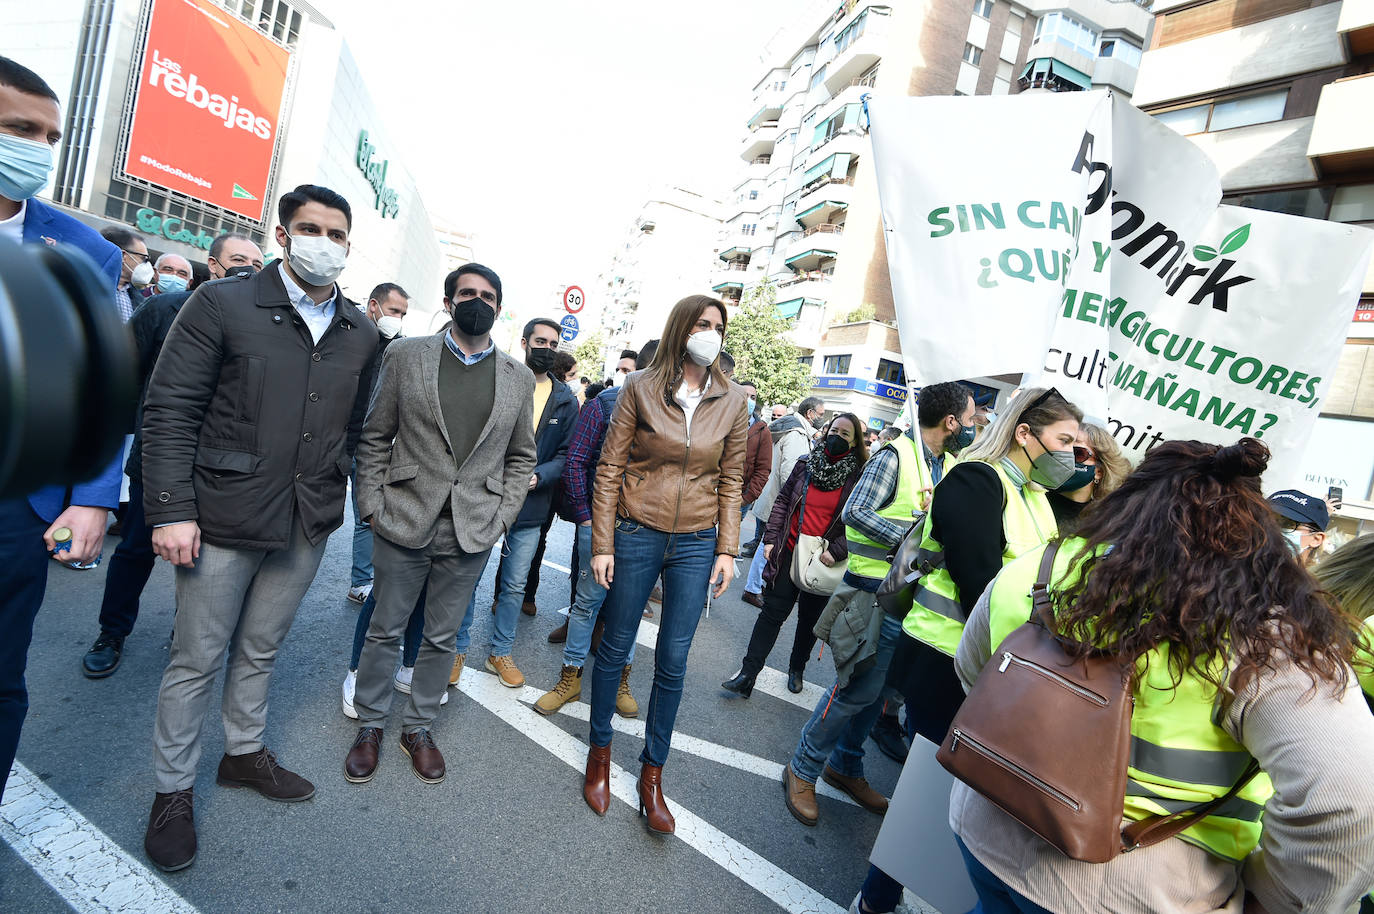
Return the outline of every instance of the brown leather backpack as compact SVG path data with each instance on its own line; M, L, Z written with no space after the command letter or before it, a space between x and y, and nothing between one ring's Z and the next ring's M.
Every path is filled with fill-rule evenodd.
M1253 760L1236 784L1223 797L1164 816L1149 817L1122 827L1130 750L1135 671L1134 659L1096 652L1081 660L1072 660L1054 626L1049 586L1059 542L1047 545L1032 592L1033 610L1030 620L1010 633L996 649L960 708L936 758L951 773L1072 859L1103 864L1123 852L1172 838L1234 797L1260 768Z

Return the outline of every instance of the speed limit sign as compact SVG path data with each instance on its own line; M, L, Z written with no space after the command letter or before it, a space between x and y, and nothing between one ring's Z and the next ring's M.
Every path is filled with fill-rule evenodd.
M578 286L574 285L570 285L565 290L563 297L563 303L566 311L571 314L575 314L581 311L585 304L585 296L582 289Z

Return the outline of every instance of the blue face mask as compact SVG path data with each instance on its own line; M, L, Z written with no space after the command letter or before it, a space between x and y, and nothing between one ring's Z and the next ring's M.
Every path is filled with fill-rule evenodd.
M748 399L747 406L748 412L751 417L754 414L756 406L756 399L752 397Z
M163 293L173 293L185 291L188 287L188 282L185 278L172 274L159 274L157 285L158 290Z
M53 149L48 144L0 133L0 196L16 202L24 201L34 196L44 187L53 169Z

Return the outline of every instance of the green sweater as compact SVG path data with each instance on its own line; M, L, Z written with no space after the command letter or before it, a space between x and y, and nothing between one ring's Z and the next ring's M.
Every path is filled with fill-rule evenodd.
M438 381L438 390L442 416L449 439L455 466L461 467L474 448L491 413L495 394L495 375L497 360L494 351L473 366L466 365L445 345L442 350Z

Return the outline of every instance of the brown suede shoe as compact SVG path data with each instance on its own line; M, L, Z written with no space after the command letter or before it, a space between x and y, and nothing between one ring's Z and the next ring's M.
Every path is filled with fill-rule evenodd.
M345 759L344 770L346 780L351 783L359 784L369 782L375 775L379 763L380 747L383 729L374 727L364 727L359 729L356 738Z
M437 784L443 781L446 772L444 759L434 742L428 729L422 729L410 734L403 734L400 739L400 747L410 757L413 771L418 778L427 784Z
M279 765L272 753L264 747L256 752L222 757L217 774L217 784L228 787L250 787L269 799L284 802L297 802L310 799L315 794L315 787L311 782Z
M782 780L787 808L798 821L807 826L816 826L819 817L814 784L809 783L797 777L789 763L784 768L784 774Z
M153 804L145 837L145 852L152 863L165 872L175 872L189 867L195 860L197 853L197 839L194 825L193 808L193 790L186 790L169 793L157 793Z
M869 785L864 777L851 777L843 775L826 764L822 776L826 783L845 792L861 806L871 812L882 815L888 810L889 800Z
M549 643L565 643L568 632L568 622L565 620L561 625L549 633L547 639Z
M537 606L535 602L526 600L522 604L521 609L524 615L534 617L537 612Z

